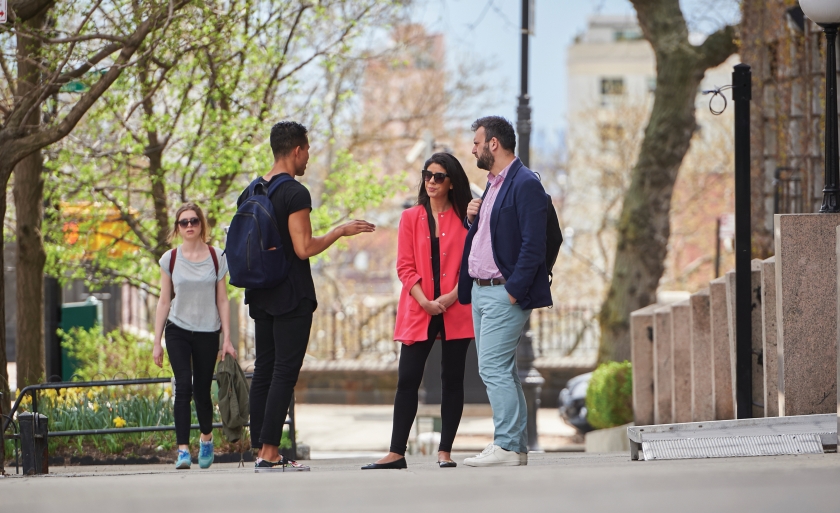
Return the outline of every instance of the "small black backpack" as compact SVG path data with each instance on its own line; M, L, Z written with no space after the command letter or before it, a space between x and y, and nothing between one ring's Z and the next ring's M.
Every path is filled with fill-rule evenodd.
M550 285L553 281L553 266L555 265L563 239L562 232L559 223L559 219L555 210L551 196L546 193L547 207L546 232L546 266ZM481 198L483 202L490 186L489 181ZM539 179L541 180L540 174L534 172Z
M559 223L559 219L553 204L552 198L546 193L547 202L546 237L546 265L549 277L549 285L553 280L553 267L556 262L563 239L562 232Z

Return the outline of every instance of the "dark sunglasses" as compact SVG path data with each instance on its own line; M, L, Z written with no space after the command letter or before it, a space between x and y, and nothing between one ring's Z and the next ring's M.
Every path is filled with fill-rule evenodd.
M193 226L197 226L201 223L200 222L199 218L195 217L188 219L183 219L179 220L177 224L182 227Z
M424 182L429 182L433 177L436 184L441 184L445 181L448 176L446 173L433 173L427 170L422 170L421 172Z

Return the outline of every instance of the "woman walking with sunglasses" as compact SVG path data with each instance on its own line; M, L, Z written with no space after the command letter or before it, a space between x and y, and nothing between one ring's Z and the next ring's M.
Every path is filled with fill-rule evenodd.
M207 222L200 207L193 203L186 203L178 209L168 243L180 236L183 244L163 254L159 262L161 269L161 292L156 312L153 356L155 364L162 368L163 359L162 336L165 332L166 348L175 378L175 392L174 413L178 451L176 469L189 469L192 462L189 447L191 418L190 403L193 399L200 430L198 462L201 468L209 468L214 458L212 429L213 407L211 396L211 385L219 349L219 330L223 335L222 359L226 353L237 357L229 337L229 303L226 286L227 262L221 251L208 245Z
M397 273L403 286L399 302L394 336L401 344L398 385L395 400L390 451L386 456L362 469L407 469L405 454L409 434L417 412L419 387L423 376L426 361L436 339L440 338L442 345L441 375L442 385L441 417L442 427L437 461L441 468L457 466L449 456L463 410L465 361L470 341L474 336L470 305L460 305L457 300L457 284L466 233L463 222L471 195L467 176L457 158L445 153L436 153L426 162L421 174L417 205L403 212L399 227Z

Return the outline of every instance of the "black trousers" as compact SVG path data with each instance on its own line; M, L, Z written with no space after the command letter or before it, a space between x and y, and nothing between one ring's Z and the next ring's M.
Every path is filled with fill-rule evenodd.
M200 332L186 330L168 321L165 328L166 348L175 378L174 418L175 422L177 445L189 445L190 436L191 414L190 403L193 399L201 433L208 434L212 433L213 406L211 395L211 386L219 349L219 332Z
M263 444L280 445L283 428L309 340L315 303L308 299L303 299L294 311L281 316L273 316L262 309L251 305L248 312L255 323L255 364L250 393L251 447L261 448Z
M442 350L441 367L442 392L441 413L442 426L439 451L450 452L462 416L464 403L464 379L466 355L471 339L446 340L442 315L432 317L429 325L427 341L402 346L400 353L398 383L395 399L392 434L390 446L390 452L405 455L409 435L418 409L418 392L423 376L426 362L438 334L441 335Z

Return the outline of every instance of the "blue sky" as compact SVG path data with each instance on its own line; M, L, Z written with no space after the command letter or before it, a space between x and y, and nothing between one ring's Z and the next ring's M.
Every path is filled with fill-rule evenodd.
M441 32L446 36L447 56L450 66L463 59L480 59L493 66L496 71L489 76L497 77L501 94L494 95L502 101L495 112L515 121L517 100L519 92L519 33L521 0L424 0L415 7L415 19L434 31ZM531 39L531 53L529 86L533 111L534 135L533 146L556 146L566 125L565 119L567 110L566 53L575 36L585 30L588 17L593 14L634 14L633 6L626 0L535 0L535 35ZM710 33L725 22L738 22L738 9L736 0L681 0L682 6L692 32Z

